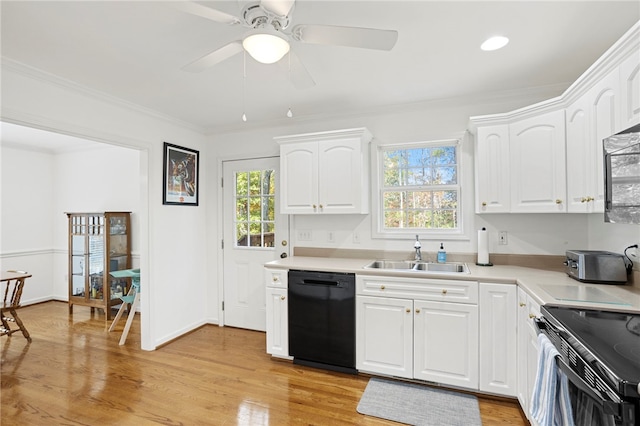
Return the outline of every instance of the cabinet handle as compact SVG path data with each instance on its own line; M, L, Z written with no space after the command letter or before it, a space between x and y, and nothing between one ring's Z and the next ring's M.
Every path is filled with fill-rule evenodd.
M555 202L557 204L562 204L562 200L558 199L556 199Z
M589 200L585 197L582 197L581 199L581 203L584 203L588 201Z
M380 287L381 290L384 290L385 288L384 284L383 286L382 284Z
M480 203L482 204L482 207L486 207L487 205L487 203L485 202Z
M415 313L418 314L420 313L420 309L415 309Z
M277 282L278 281L278 277L274 276L273 275L272 280L273 282Z
M536 315L532 314L529 314L529 318L532 319L536 318Z
M323 209L323 205L321 203L319 206L320 209Z
M447 290L445 289L443 289L442 292L443 295L446 295L447 294Z
M595 199L593 197L589 196L587 196L587 202L594 201Z
M526 305L526 303L520 302L519 305L521 307L525 307Z
M312 205L313 209L316 209L317 208L316 204L314 204Z
M410 313L411 311L411 309L410 308L406 308L406 313Z
M283 294L280 298L281 300L285 300L285 296Z

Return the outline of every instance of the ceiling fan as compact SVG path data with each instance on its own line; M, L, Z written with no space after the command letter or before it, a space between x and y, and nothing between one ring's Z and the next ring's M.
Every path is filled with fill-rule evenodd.
M220 23L246 27L250 30L239 40L232 41L221 47L186 65L182 69L186 71L199 72L244 51L259 62L266 63L278 62L290 73L292 82L296 87L301 88L316 85L302 63L290 49L290 41L312 44L332 45L390 51L394 46L398 37L398 31L355 27L308 24L298 24L291 27L292 15L296 0L256 0L243 7L239 17L190 1L185 1L173 3L179 10ZM289 52L289 61L280 61Z

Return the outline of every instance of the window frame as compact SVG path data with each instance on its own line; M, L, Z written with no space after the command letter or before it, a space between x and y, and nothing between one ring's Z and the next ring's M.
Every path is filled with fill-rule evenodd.
M464 152L460 138L386 144L377 145L375 158L373 164L375 184L372 190L372 238L385 239L406 239L418 234L423 238L444 239L448 240L469 239L464 232L464 223L466 218L464 214L465 174ZM408 228L384 229L384 206L382 193L385 189L384 182L384 151L424 148L439 147L442 146L456 146L457 184L442 185L442 190L453 189L458 190L458 202L456 212L459 227L448 229Z

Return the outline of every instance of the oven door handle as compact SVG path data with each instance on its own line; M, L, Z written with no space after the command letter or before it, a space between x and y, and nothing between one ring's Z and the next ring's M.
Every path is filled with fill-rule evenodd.
M620 416L622 408L621 406L622 400L618 399L613 401L605 399L600 395L569 367L561 356L557 356L556 361L559 369L566 375L568 380L587 396L600 406L605 414Z

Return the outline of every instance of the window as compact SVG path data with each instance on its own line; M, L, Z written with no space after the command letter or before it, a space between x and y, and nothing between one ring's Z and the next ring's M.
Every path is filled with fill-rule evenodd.
M275 189L275 174L273 170L257 170L235 173L235 203L236 207L235 220L235 234L236 247L274 247L275 209L274 193Z
M379 169L378 234L411 234L420 232L425 233L454 234L460 233L460 207L459 146L457 140L448 140L404 145L387 145L379 147Z

